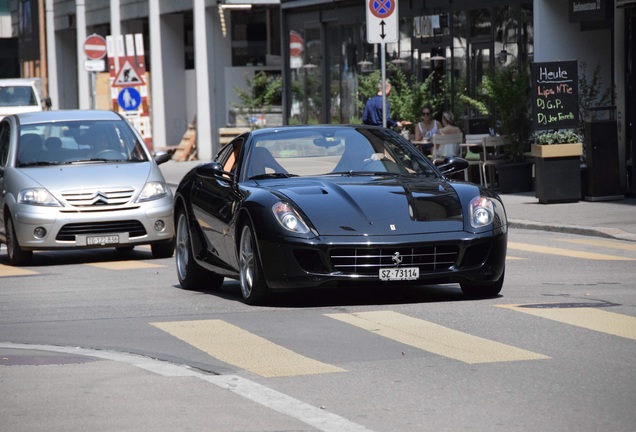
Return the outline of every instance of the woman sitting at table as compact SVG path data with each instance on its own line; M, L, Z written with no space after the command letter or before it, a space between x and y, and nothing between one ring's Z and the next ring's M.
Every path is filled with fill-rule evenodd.
M430 153L432 146L432 137L438 133L442 126L439 121L435 120L433 116L433 111L431 105L426 105L422 110L422 121L418 123L415 129L415 142L425 155Z
M462 133L461 129L453 124L454 122L454 115L449 111L445 111L442 115L442 128L439 129L439 134L444 135Z

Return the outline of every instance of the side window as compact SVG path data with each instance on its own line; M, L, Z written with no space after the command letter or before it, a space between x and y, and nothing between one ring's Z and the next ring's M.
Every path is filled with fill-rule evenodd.
M217 157L217 162L222 166L224 171L232 172L236 172L239 156L244 142L244 138L240 137L231 142L224 148L220 151Z
M10 138L10 128L9 124L5 122L5 123L0 124L0 166L5 167L8 161L9 148Z

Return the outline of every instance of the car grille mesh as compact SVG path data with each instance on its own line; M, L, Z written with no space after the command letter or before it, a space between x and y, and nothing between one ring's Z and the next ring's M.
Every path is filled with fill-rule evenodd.
M395 267L394 257L401 259L400 267L418 267L421 273L431 273L448 270L456 264L459 253L458 245L437 245L433 246L398 248L393 247L381 248L349 248L335 249L331 251L331 259L334 270L346 274L366 276L377 276L380 268L385 267Z
M75 207L83 207L102 206L106 205L113 206L117 206L124 205L130 201L134 193L134 188L130 187L123 188L109 188L97 190L80 190L63 192L62 195L68 204Z
M77 235L100 235L118 233L128 232L130 237L138 237L146 235L147 233L142 223L135 220L128 220L124 221L99 222L83 223L75 223L63 225L56 238L59 241L75 241Z

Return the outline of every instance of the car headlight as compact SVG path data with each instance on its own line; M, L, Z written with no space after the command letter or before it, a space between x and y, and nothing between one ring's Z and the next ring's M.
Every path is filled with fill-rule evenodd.
M295 209L288 204L283 202L278 202L272 206L272 210L277 220L284 229L296 233L302 233L302 234L310 232L309 228Z
M492 201L488 198L479 196L472 199L470 203L470 221L473 228L480 228L493 223L494 215L494 207Z
M61 206L58 200L54 198L52 194L48 190L44 188L31 188L22 190L18 195L17 203L22 204L42 206L53 206L51 207Z
M164 183L160 182L153 181L145 184L137 201L142 202L154 200L167 196L169 192L167 187Z

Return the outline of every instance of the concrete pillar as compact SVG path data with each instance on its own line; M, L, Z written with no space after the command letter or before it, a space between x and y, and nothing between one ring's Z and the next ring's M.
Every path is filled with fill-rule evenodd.
M211 96L214 85L212 81L213 72L208 65L214 58L210 52L214 42L212 35L213 21L212 13L205 6L205 0L194 0L193 14L194 18L194 34L195 68L196 85L197 145L198 158L202 160L210 160L215 152L213 148L217 139L217 127L213 114L214 108L211 102Z
M151 0L148 4L149 34L150 40L151 70L151 97L150 101L151 107L151 120L153 135L153 148L161 148L167 146L166 131L166 114L164 109L165 103L165 99L163 90L164 86L164 76L162 68L163 63L161 17L160 2Z
M78 107L81 109L89 109L91 100L89 86L90 88L89 72L85 71L83 62L86 58L83 46L87 36L86 27L86 13L85 0L76 0L76 34L77 56L78 96Z
M121 29L121 19L120 4L120 0L110 0L110 17L111 21L110 23L111 35L115 37L122 34Z
M56 110L59 109L59 89L57 63L56 45L54 21L54 0L46 0L45 5L46 35L47 60L48 66L48 94L52 103L52 109Z

